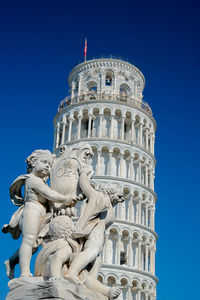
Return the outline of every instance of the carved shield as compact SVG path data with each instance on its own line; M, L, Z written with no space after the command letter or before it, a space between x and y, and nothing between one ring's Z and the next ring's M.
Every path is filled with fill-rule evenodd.
M69 154L64 152L61 156L55 159L55 162L52 170L50 180L51 178L51 188L64 195L74 193L72 194L77 195L80 193L80 189L78 186L78 181L79 177L78 172L79 164L78 160L74 157L70 157Z

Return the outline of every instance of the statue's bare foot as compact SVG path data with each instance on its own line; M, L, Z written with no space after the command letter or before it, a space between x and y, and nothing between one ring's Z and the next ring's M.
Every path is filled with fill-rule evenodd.
M76 277L76 275L72 273L69 273L65 275L64 278L68 281L72 283L78 284L81 285L81 283L78 277L77 275Z
M33 277L33 274L29 272L30 273L21 273L20 277Z
M13 279L14 278L14 274L15 268L10 262L10 260L6 260L4 263L6 267L6 273L9 279Z
M110 299L114 299L118 298L121 292L121 291L122 290L117 287L111 287L108 294L108 298Z

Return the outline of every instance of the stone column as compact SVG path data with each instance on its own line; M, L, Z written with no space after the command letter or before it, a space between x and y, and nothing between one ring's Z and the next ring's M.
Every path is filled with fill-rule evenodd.
M113 139L113 126L114 116L115 116L112 112L111 116L111 120L110 131L110 138Z
M135 84L135 95L137 98L138 94L138 86L136 82Z
M71 141L72 125L72 123L74 119L72 119L74 118L70 116L69 119L69 125L68 138L68 142Z
M141 254L142 248L141 244L142 242L140 239L138 242L138 269L141 270L142 268L141 260L141 256L142 252Z
M132 196L129 201L129 221L132 222L133 222L133 203Z
M120 153L120 161L119 170L120 168L119 176L122 177L122 166L123 158L124 154Z
M145 293L145 300L148 300L148 293Z
M122 235L120 233L117 237L117 248L116 246L117 252L117 265L120 265L120 255L121 243L121 239Z
M132 155L131 157L130 155L130 179L133 180L134 180L134 169L133 160L134 160Z
M60 122L57 122L56 136L56 149L59 145L59 141L60 127Z
M83 118L82 115L78 115L78 129L77 138L80 139L81 133L81 123Z
M124 138L124 130L125 120L125 116L122 116L121 125L121 139L123 142Z
M149 137L148 133L149 129L147 128L146 127L145 134L145 142L146 150L148 150L148 135Z
M128 252L127 250L128 254L128 262L127 263L130 268L132 265L132 245L133 239L130 235L128 245Z
M150 188L153 189L153 169L150 169Z
M148 188L148 166L146 163L145 168L145 184Z
M148 245L146 245L145 248L145 271L148 272Z
M150 222L149 226L152 230L153 228L153 209L154 208L150 207Z
M139 199L137 207L138 209L137 208L138 212L138 216L137 221L138 219L138 224L141 224L141 199Z
M62 121L62 135L61 144L64 144L65 140L65 133L67 121L66 115L64 115Z
M150 187L153 191L154 189L154 178L155 178L154 174L154 170L152 168L150 171Z
M118 219L121 219L121 216L122 204L120 201L117 205L118 209L118 213L117 216L118 214Z
M135 135L136 137L135 133L135 129L134 122L135 122L134 117L131 122L131 142L133 143L134 142L135 144L136 140Z
M108 243L109 233L105 233L105 239L104 250L105 248L104 253L104 262L107 263L108 263Z
M75 85L75 81L73 79L72 84L72 88L71 95L71 99L74 100L74 93Z
M109 152L109 168L108 175L112 175L112 153L114 152L110 151Z
M153 135L152 140L152 153L154 156L154 152L155 140L155 135Z
M101 152L99 149L97 152L97 175L100 175L100 162L101 156Z
M155 208L152 208L152 229L154 232L155 228Z
M143 131L143 123L140 123L139 126L139 144L142 148Z
M130 288L128 288L127 295L128 296L127 300L132 300L132 293Z
M149 207L147 203L145 206L145 224L147 228L148 226L148 211Z
M153 271L153 275L155 275L155 250L153 250L153 256L152 254L153 260L153 266L152 264Z
M103 117L103 113L100 113L99 116L100 120L99 125L99 138L102 138L102 129Z
M88 138L92 137L91 136L91 124L92 118L92 114L88 114L89 116L88 129Z
M152 154L153 150L153 134L151 131L149 135L150 135L150 149L149 149Z
M150 273L154 274L153 273L153 250L151 247L150 252L150 265L149 269Z
M140 160L139 161L138 174L138 182L141 183L141 179L142 169L142 164Z
M82 96L81 95L81 87L82 79L80 75L79 79L78 90L78 97Z

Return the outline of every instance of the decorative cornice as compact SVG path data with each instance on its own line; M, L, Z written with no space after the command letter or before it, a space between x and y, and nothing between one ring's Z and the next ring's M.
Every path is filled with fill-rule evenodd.
M105 104L116 104L119 106L129 107L137 110L144 114L151 119L151 120L154 124L155 128L155 132L157 128L157 124L155 120L152 115L145 110L137 106L134 106L134 104L123 103L118 101L108 100L110 101L100 101L102 102L95 100L91 100L86 102L86 101L75 103L73 103L68 106L67 106L57 113L53 121L55 125L55 120L63 113L65 113L70 110L76 107L92 104L100 105Z
M107 179L120 182L124 183L128 183L132 185L138 186L146 190L154 196L156 202L157 198L157 194L150 188L145 185L135 181L125 178L116 177L108 175L100 176L96 175L92 178L99 180L97 179L104 180L109 180Z
M155 275L151 274L151 273L136 269L137 268L129 267L127 266L125 270L124 266L118 265L106 264L104 262L101 268L101 273L105 267L105 269L111 269L113 273L114 270L119 270L125 273L126 272L132 274L134 273L149 277L155 281L157 283L158 283L158 279Z
M116 148L116 144L119 145L125 145L131 148L133 147L142 151L147 155L149 155L153 161L156 167L156 160L152 153L151 153L144 148L134 143L130 143L126 141L124 141L117 139L112 139L107 137L105 138L97 138L93 137L95 138L84 138L84 141L89 142L94 142L98 143L99 142L114 143ZM83 141L83 138L79 139L73 140L69 142L66 142L65 144L69 145L78 143Z
M132 222L125 220L123 220L115 218L115 220L113 224L114 225L115 223L123 225L125 224L132 227L136 227L143 230L148 232L152 234L156 239L157 241L158 239L158 234L151 229L143 225L138 223Z
M143 88L145 85L145 80L144 76L140 70L136 67L133 65L129 63L119 59L115 59L109 58L110 59L102 58L100 59L95 59L84 62L74 67L70 73L68 79L69 86L71 86L71 83L74 78L81 72L91 69L96 68L106 67L111 68L116 68L119 70L127 71L130 72L136 76L140 77L139 78L143 83Z

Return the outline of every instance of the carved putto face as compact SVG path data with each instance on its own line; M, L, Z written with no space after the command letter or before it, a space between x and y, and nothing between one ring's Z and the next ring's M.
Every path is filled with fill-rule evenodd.
M43 154L44 155L39 156L37 159L32 162L33 170L35 172L37 172L37 174L42 176L42 177L51 175L50 174L50 173L52 166L53 162L53 158L51 156Z

